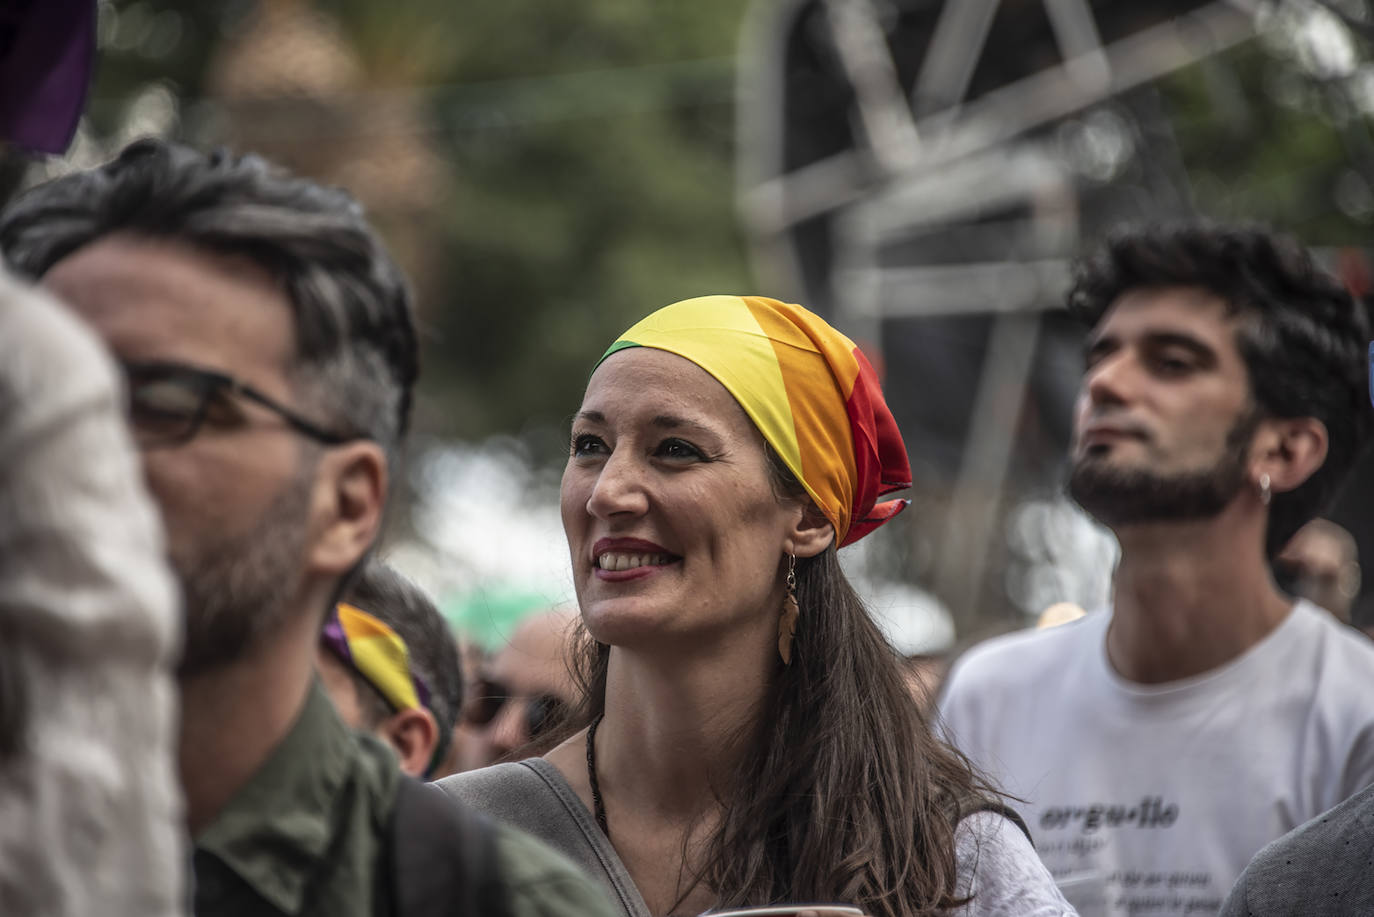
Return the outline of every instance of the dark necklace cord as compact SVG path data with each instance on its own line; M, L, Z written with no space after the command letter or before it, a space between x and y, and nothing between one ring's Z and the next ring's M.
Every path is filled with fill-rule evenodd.
M589 783L593 801L594 816L603 834L609 839L609 832L606 811L599 787L595 759L595 734L604 714L598 714L589 725L587 732L587 747L586 752Z
M589 725L587 731L587 749L586 753L589 783L593 801L594 816L603 834L609 839L609 832L606 811L599 787L595 761L595 733L605 714L598 714ZM699 874L669 909L670 915L682 904L701 881ZM678 888L682 883L681 872L685 865L685 861L679 868Z

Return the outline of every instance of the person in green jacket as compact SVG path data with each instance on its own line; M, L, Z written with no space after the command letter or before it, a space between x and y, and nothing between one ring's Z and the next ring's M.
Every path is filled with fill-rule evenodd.
M406 432L418 358L410 297L401 274L348 194L284 174L257 157L209 154L155 140L141 140L104 166L55 179L15 201L0 219L0 250L15 270L40 281L94 328L124 370L131 432L166 531L169 554L184 595L185 645L178 671L182 714L178 755L187 827L194 842L194 908L196 915L370 915L461 914L479 902L514 915L602 914L607 906L596 889L554 854L451 806L439 792L402 780L390 750L345 728L315 676L315 657L323 619L378 537L396 453ZM449 868L415 872L418 855L452 848L464 854Z

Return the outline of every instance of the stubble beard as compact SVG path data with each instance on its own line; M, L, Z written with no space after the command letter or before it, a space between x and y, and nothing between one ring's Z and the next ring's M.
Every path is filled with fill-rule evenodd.
M173 551L173 563L183 588L186 628L183 656L178 668L178 676L199 674L230 664L276 633L291 616L293 595L299 584L306 536L306 520L314 468L304 468L286 489L248 531L233 536L209 538L187 549L186 544Z
M1197 471L1160 474L1145 468L1116 468L1091 455L1079 459L1073 467L1067 486L1068 494L1083 510L1108 527L1149 523L1196 521L1216 517L1247 484L1246 455L1260 418L1258 412L1251 410L1239 418L1227 435L1223 453L1211 467Z

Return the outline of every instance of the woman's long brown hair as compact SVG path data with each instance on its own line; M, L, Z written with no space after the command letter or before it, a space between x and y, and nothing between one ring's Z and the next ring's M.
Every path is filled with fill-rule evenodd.
M998 796L961 755L934 736L903 677L898 656L885 639L842 572L834 545L814 558L796 560L796 587L800 613L789 666L779 660L765 708L769 712L743 740L747 750L722 789L723 814L705 851L700 879L718 895L717 907L793 902L842 902L855 904L874 917L913 917L936 914L965 903L957 888L955 830L960 813ZM572 666L584 700L560 732L570 734L604 711L610 647L596 641L579 625L580 642ZM804 490L768 449L776 488L784 499L804 497Z

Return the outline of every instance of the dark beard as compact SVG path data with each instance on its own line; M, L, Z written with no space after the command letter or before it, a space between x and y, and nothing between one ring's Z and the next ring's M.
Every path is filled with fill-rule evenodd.
M1163 475L1140 469L1121 470L1109 467L1090 456L1079 460L1072 470L1067 487L1069 495L1081 508L1107 527L1156 522L1182 522L1216 517L1247 484L1246 453L1259 421L1258 413L1251 411L1242 416L1227 434L1224 453L1212 467L1199 471Z
M306 463L301 473L246 534L203 542L190 557L180 556L175 564L183 588L186 628L184 651L177 673L182 676L208 671L238 659L265 637L274 633L289 616L292 594L300 579L306 532L306 517L314 472L313 463Z

